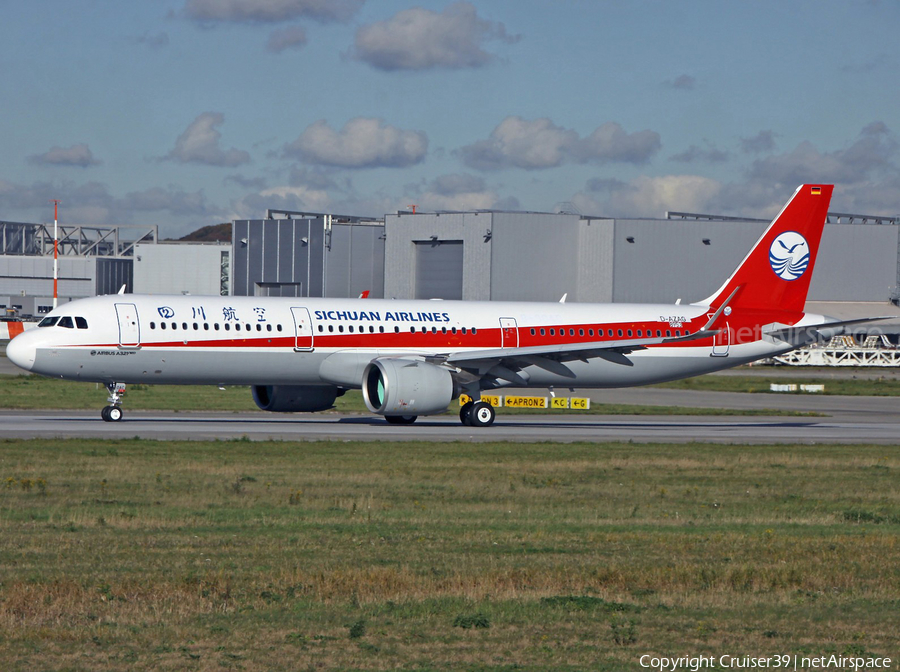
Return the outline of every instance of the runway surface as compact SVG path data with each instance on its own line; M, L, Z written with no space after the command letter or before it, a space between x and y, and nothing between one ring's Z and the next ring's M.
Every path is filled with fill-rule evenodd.
M126 409L124 421L106 424L99 417L99 411L0 411L0 436L9 438L70 437L223 440L233 439L306 441L311 440L438 441L597 441L761 443L860 443L897 444L900 433L900 401L895 398L851 397L814 397L648 390L594 392L593 396L626 403L745 408L786 408L823 413L828 417L572 415L504 415L500 408L494 426L478 430L461 425L454 415L421 418L412 426L394 426L375 416L324 414L289 414L132 411Z
M598 441L762 443L875 443L893 445L900 443L900 399L893 397L859 397L702 392L651 388L631 388L612 390L576 390L572 396L589 396L594 404L607 403L744 410L779 409L821 414L826 417L629 415L510 415L499 409L494 426L477 430L460 425L455 415L421 418L412 426L391 426L380 417L326 413L318 414L216 413L206 412L132 411L125 403L125 419L119 423L102 422L98 408L90 411L52 410L0 411L0 438L48 437L180 439L201 440L230 439L271 440L482 441ZM0 374L20 373L0 352ZM896 376L897 372L858 372L833 375ZM741 369L741 374L772 375L773 369Z

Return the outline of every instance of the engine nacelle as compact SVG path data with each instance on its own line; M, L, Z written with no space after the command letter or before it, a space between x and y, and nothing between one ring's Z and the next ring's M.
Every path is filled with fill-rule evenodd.
M290 386L280 385L272 386L256 385L251 388L254 402L261 410L273 412L311 412L325 410L332 407L336 398L343 394L343 390L333 386L310 385L302 386Z
M363 395L367 406L372 412L384 415L425 415L439 413L445 410L455 396L455 386L450 372L445 368L410 358L381 358L372 361L367 365L363 375Z

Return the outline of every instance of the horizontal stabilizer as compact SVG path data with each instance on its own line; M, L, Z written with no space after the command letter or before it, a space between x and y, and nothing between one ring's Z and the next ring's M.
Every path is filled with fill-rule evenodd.
M780 328L764 332L764 336L769 336L789 343L810 342L823 338L829 338L845 334L845 327L854 325L892 319L896 316L880 316L845 320L837 320L814 325L789 327Z

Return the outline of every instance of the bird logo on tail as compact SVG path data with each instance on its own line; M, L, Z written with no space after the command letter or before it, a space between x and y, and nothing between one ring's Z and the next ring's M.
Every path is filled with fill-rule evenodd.
M773 241L769 251L769 261L772 269L777 276L788 281L796 280L804 274L809 264L810 258L810 250L806 239L800 234L794 231L789 231L781 234Z

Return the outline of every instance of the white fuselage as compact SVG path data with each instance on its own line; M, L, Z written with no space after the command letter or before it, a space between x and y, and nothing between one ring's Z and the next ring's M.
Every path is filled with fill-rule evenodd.
M709 320L706 305L583 304L512 302L408 301L361 299L118 295L90 298L63 305L49 315L62 318L53 325L29 330L11 341L8 353L14 363L35 373L60 378L108 383L285 385L318 384L359 388L365 366L377 357L424 356L486 350L596 343L603 347L640 338L675 337L697 332ZM628 365L596 356L566 363L576 378L559 375L537 365L524 368L520 375L530 386L615 387L647 384L711 372L792 350L792 345L762 337L754 340L710 337L689 342L651 345L628 354ZM819 316L805 316L803 324L820 323Z

